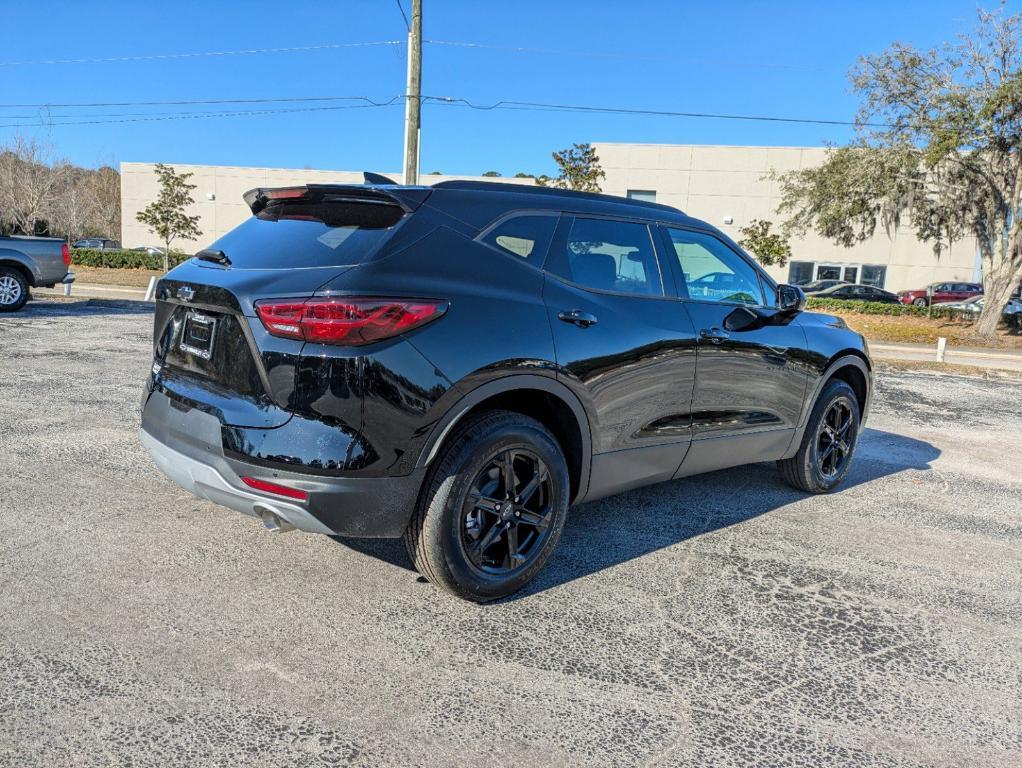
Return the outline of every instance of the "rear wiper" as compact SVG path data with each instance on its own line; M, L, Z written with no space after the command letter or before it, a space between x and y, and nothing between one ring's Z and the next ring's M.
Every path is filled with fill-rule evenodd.
M222 250L205 249L194 254L197 259L218 263L226 267L231 267L231 261Z

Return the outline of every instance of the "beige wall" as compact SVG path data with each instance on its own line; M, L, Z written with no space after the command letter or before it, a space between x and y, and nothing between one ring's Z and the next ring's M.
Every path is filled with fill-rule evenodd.
M251 214L241 195L252 188L296 185L310 183L363 183L363 172L309 170L170 164L180 173L192 172L191 183L198 185L192 194L196 202L190 207L189 215L199 215L202 233L196 241L177 241L171 246L187 252L201 250L246 219ZM122 245L127 248L145 245L161 245L159 238L148 231L147 227L136 220L136 213L155 199L158 189L153 163L121 163ZM422 175L422 184L431 184L454 179L498 180L533 185L533 179L483 179L479 177L436 175ZM393 179L401 179L401 173L385 175Z
M781 172L822 164L826 149L818 148L593 143L606 175L602 189L609 194L625 196L629 190L653 190L657 201L679 208L689 215L707 221L739 241L739 229L755 218L781 223L775 209L779 201L777 183L768 178L772 169ZM936 260L931 245L920 242L904 227L890 238L882 229L871 239L852 248L843 248L812 234L792 241L793 261L883 265L887 267L885 287L890 291L920 286L939 280L972 280L976 275L976 250L974 240L960 241ZM775 279L787 280L788 268L768 268ZM724 223L729 216L734 223Z

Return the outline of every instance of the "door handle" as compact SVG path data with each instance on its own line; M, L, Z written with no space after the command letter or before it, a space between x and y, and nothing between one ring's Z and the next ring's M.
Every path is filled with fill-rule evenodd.
M730 338L730 333L720 328L701 329L699 333L701 339L710 341L715 344L720 344L721 342Z
M576 309L568 311L561 311L558 315L559 320L570 323L582 328L586 328L596 324L597 320L596 316L591 313Z

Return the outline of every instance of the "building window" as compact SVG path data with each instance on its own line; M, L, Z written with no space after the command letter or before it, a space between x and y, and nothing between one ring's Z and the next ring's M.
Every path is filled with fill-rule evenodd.
M877 265L863 265L861 268L861 283L878 288L884 288L886 276L886 267Z
M815 264L813 262L791 261L789 265L788 283L792 285L801 285L810 282L813 278L813 272Z
M656 202L656 190L631 190L627 190L627 198L649 202Z
M797 261L791 261L789 265L788 283L794 285L800 285L819 280L837 280L849 283L859 283L879 288L884 288L886 277L886 266L878 265L839 264Z

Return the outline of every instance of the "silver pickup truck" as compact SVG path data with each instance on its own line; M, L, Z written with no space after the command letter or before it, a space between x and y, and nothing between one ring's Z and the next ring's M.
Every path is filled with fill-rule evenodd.
M70 251L66 242L59 238L19 236L0 236L0 312L11 312L19 310L28 299L30 287L51 287L59 283L67 284L74 281L74 274L70 269Z

